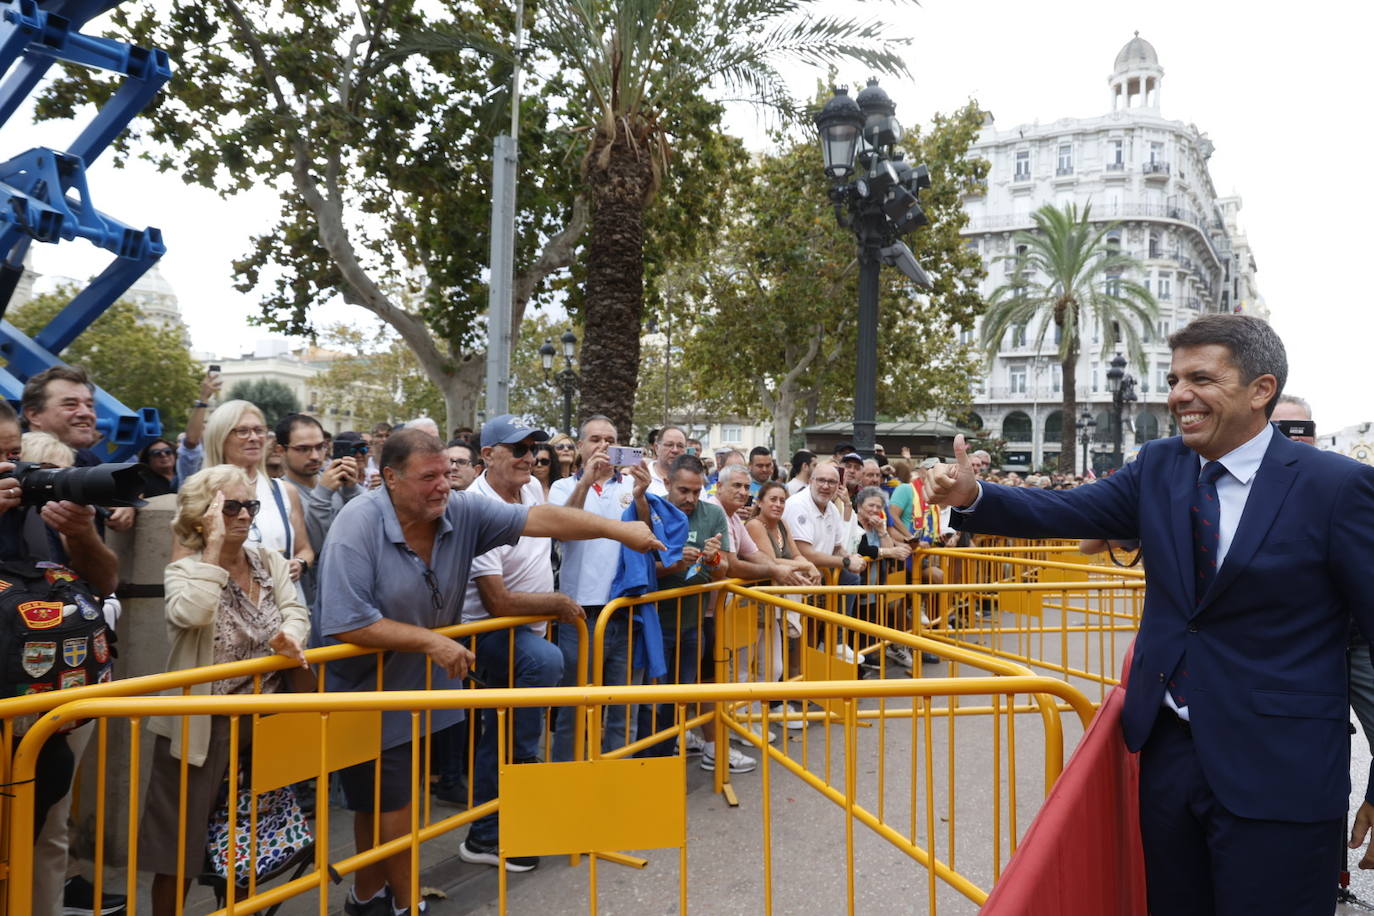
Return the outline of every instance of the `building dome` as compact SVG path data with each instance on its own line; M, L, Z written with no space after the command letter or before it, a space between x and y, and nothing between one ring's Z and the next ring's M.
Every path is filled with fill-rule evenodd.
M1159 63L1157 54L1153 46L1147 41L1139 37L1139 32L1135 31L1133 38L1125 44L1116 57L1113 71L1119 72L1144 66L1157 67Z

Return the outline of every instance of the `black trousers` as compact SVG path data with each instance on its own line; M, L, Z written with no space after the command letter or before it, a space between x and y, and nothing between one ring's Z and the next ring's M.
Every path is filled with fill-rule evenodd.
M1140 820L1145 859L1149 910L1156 916L1210 916L1216 914L1255 916L1329 916L1334 912L1340 860L1338 844L1345 824L1338 821L1299 823L1240 818L1226 810L1216 799L1200 768L1189 726L1163 707L1141 755Z

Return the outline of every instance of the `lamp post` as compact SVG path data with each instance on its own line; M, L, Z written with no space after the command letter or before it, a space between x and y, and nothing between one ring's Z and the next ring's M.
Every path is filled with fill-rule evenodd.
M1086 407L1074 426L1079 430L1079 440L1082 446L1084 474L1086 474L1089 468L1088 450L1092 439L1093 433L1097 424L1090 411Z
M1128 404L1133 404L1137 399L1135 391L1136 381L1131 375L1125 373L1126 359L1118 352L1113 358L1107 373L1108 387L1112 394L1113 412L1113 469L1119 469L1123 462L1123 437L1124 425L1123 418Z
M877 334L879 273L883 262L898 267L915 285L928 290L931 282L900 237L929 222L917 199L918 191L931 185L926 166L911 167L896 148L903 134L892 101L872 78L856 98L849 98L847 87L838 87L814 119L821 144L825 172L833 184L829 192L838 223L853 230L857 239L859 268L858 317L853 433L854 446L865 458L874 455L876 416Z
M573 367L573 361L576 354L577 342L576 334L569 330L559 337L566 366L553 377L564 395L563 429L569 436L573 436L572 417L572 398L580 383L579 375ZM539 350L546 382L550 381L549 374L553 367L556 351L551 341L546 340Z

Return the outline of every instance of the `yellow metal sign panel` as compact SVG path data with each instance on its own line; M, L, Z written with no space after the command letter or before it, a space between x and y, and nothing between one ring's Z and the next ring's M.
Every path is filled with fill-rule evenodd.
M602 759L592 761L503 765L500 769L500 850L504 856L536 856L622 850L680 847L686 843L686 800L685 757L675 756L658 758Z
M730 651L751 647L757 642L758 638L760 606L754 602L733 598L717 608L715 637L718 648ZM772 608L768 608L766 612L772 614Z
M254 794L305 780L319 774L321 714L305 712L262 716L254 726L252 776ZM332 771L376 758L380 750L381 710L332 712L328 716L327 767Z
M1000 609L1005 612L1031 616L1041 616L1044 598L1049 593L1042 591L1007 591L1000 596Z
M810 681L849 680L859 680L858 663L847 663L832 653L807 646L803 648L801 662L803 679ZM811 701L833 715L843 715L845 700L832 698L830 699L816 699Z

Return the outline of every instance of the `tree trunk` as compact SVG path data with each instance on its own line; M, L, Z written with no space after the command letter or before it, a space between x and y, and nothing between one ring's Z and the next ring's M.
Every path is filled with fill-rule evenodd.
M1075 469L1077 408L1076 399L1076 372L1078 349L1077 345L1071 345L1068 355L1062 364L1062 419L1058 471L1072 475Z
M654 186L652 154L643 137L628 138L624 132L633 122L620 118L614 138L599 129L587 162L586 181L592 208L587 251L587 273L585 291L585 329L581 352L581 399L577 420L600 414L609 418L624 442L630 441L639 362L643 290L644 211Z
M445 403L447 426L441 429L441 438L446 441L452 430L465 425L477 428L476 416L485 373L485 361L480 354L468 355L453 371L441 375L443 381L437 385Z

